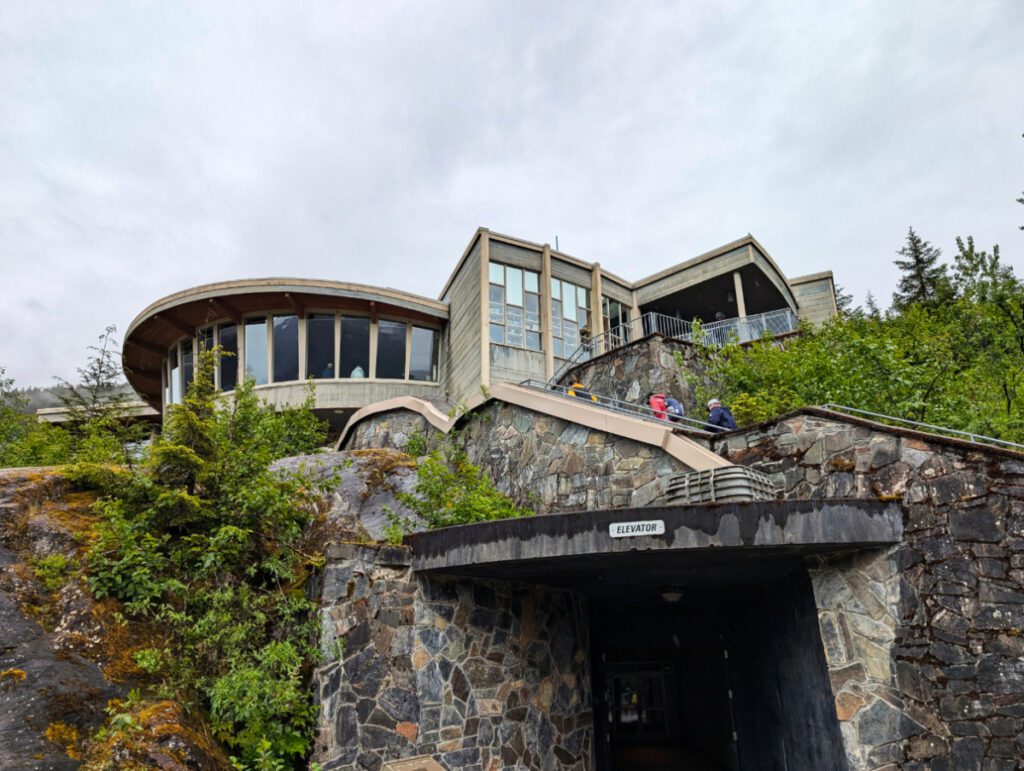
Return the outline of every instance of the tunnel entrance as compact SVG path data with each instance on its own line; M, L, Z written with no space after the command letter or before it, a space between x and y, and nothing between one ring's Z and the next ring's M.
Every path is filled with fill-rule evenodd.
M658 507L547 515L436 530L411 536L415 571L552 587L573 592L586 600L588 681L578 696L592 707L594 766L598 771L653 771L657 769L770 771L841 770L847 767L806 564L819 556L888 547L902 539L902 511L891 501L824 499ZM623 524L654 526L655 534L627 537L620 532Z
M846 767L818 630L816 611L806 570L800 566L781 579L757 586L676 590L670 586L635 595L627 605L623 596L594 597L589 604L597 771L734 771L789 770Z

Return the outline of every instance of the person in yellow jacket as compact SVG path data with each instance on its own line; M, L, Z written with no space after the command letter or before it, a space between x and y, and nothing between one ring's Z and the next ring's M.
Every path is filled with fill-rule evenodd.
M570 385L568 392L567 392L569 396L578 398L596 403L598 402L598 398L588 390L585 387L581 382L575 382Z

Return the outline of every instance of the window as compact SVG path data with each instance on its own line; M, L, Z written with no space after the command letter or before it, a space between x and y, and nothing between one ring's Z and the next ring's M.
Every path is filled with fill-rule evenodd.
M589 338L590 328L590 314L589 289L553 277L551 281L552 307L552 330L554 355L563 358L569 358L581 344Z
M181 388L178 345L170 349L168 361L169 365L168 381L169 387L169 403L173 404L177 404L181 402L182 393Z
M186 339L181 342L181 355L184 393L187 393L188 389L194 378L195 370L195 366L193 350L193 339Z
M211 351L214 346L214 326L209 326L199 329L197 332L197 336L199 344L199 351Z
M320 314L313 314L307 318L307 376L315 378L334 378L334 351L335 319L334 315Z
M246 320L245 325L244 360L246 376L252 377L257 385L266 384L268 380L267 322L265 318L255 318Z
M539 273L491 262L489 266L489 338L490 342L541 351Z
M222 349L219 367L220 373L220 388L224 391L231 391L236 387L238 374L238 350L237 329L234 324L219 325L218 333L219 343Z
M365 378L370 376L369 358L370 328L370 322L369 318L353 317L341 317L341 330L339 376L343 378Z
M407 325L402 322L379 320L378 327L376 377L383 379L405 379L406 337Z
M272 320L273 336L273 382L285 382L298 380L299 376L298 357L298 317L294 315L275 315Z
M212 351L214 347L215 331L213 325L197 330L198 347L196 351L196 365L198 366L200 353ZM212 371L210 376L211 382L215 382L216 374Z
M623 345L629 341L629 330L628 326L630 313L629 306L607 297L602 297L602 313L605 331L608 335L610 347L615 347Z
M409 379L425 381L437 381L437 370L439 335L435 330L413 326L412 332Z

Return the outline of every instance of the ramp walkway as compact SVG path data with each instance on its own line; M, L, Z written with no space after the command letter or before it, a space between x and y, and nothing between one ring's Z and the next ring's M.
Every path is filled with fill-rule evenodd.
M477 395L465 406L472 412L492 399L609 434L629 439L660 449L689 468L698 471L728 467L734 465L711 450L696 438L685 435L683 431L711 436L694 425L700 421L676 424L656 417L652 410L638 405L629 405L634 410L628 411L612 400L591 401L567 394L568 389L553 389L547 385L495 383L488 390L487 395ZM362 407L353 415L337 442L336 448L341 449L352 430L362 420L394 410L410 410L423 416L431 426L447 434L463 415L444 414L433 402L415 396L403 396Z

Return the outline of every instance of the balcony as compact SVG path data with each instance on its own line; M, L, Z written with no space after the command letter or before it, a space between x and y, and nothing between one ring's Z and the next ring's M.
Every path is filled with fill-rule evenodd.
M759 339L767 334L774 337L794 332L798 327L799 321L792 309L786 308L758 314L700 324L658 313L650 312L582 343L576 351L558 367L552 382L556 382L563 374L576 365L652 334L659 334L667 338L689 342L700 342L706 345L719 347L731 342L744 343Z

